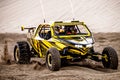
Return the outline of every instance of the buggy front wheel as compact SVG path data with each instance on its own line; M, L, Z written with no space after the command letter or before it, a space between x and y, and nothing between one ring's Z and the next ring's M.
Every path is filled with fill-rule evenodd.
M46 64L47 68L51 70L52 71L58 71L60 69L61 65L60 53L59 52L56 48L50 48L47 53L46 58Z
M117 52L111 47L108 47L104 48L104 49L102 53L102 62L104 67L106 68L117 69L118 65L118 59Z

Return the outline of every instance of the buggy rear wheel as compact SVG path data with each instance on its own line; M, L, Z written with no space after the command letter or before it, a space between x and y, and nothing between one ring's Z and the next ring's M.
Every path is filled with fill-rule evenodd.
M116 51L111 47L108 47L104 48L104 49L102 53L102 62L104 67L106 68L117 69L118 65L118 57Z
M52 71L58 71L60 69L61 65L60 53L59 52L56 48L50 48L48 51L47 55L46 56L46 64L47 68L51 70Z
M27 42L23 41L21 42L17 42L17 43L14 48L14 59L16 63L25 64L31 63L30 62L30 48Z

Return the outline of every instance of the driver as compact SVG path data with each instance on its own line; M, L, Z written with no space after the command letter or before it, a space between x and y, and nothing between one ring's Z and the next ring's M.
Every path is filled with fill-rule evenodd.
M65 28L66 32L65 30L66 34L70 35L71 34L76 34L77 30L76 30L74 25L69 25L71 26L66 26Z

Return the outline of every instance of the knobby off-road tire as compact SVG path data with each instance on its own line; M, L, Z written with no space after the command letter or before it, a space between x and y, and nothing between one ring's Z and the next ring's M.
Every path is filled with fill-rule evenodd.
M104 49L102 53L102 62L104 67L106 68L117 69L118 65L118 59L117 52L111 47L108 47L104 48ZM106 57L106 58L103 57L107 56Z
M60 53L59 52L56 48L50 48L47 53L46 56L46 64L47 68L51 70L52 71L58 71L60 69L61 65Z
M14 48L14 60L17 62L15 63L26 64L30 63L30 48L27 42L25 41L20 41L22 42L17 42L17 43Z

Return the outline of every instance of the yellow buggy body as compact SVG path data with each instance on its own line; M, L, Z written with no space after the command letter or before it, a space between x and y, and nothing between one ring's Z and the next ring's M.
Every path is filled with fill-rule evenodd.
M102 54L95 52L93 47L94 41L92 34L84 22L74 21L65 22L61 21L57 21L53 22L40 24L37 28L35 27L27 28L21 27L22 30L27 29L28 29L28 31L27 38L28 42L22 41L24 42L17 42L17 44L15 47L14 51L14 55L16 62L23 63L27 63L29 62L31 57L35 57L36 56L42 58L46 58L46 64L49 69L53 71L59 70L62 64L68 61L74 62L78 61L77 62L87 58L97 61L102 61L104 66L108 68L111 68L116 69L118 65L118 60L116 52L113 48L109 47L107 47L103 50ZM112 52L114 52L116 60L115 58L114 60L110 60L110 55L114 55L113 54ZM114 67L110 65L111 62L109 61L114 61L112 62L116 65ZM26 58L22 58L24 52L24 56L28 56ZM109 49L113 51L109 51L109 50ZM101 58L98 57L101 56ZM29 45L30 43L30 47Z

